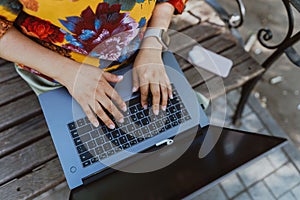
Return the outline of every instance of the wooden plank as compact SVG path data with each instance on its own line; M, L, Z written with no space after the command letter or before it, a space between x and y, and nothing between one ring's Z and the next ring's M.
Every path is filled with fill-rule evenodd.
M227 92L241 86L246 82L251 79L262 73L265 70L253 59L251 58L241 63L235 67L231 70L230 76L224 79L221 78L216 76L206 82L206 84L202 84L196 87L195 89L199 92L201 92L205 97L213 99L223 94L224 94L224 87L221 86L225 86L225 91ZM209 93L207 86L205 85L209 85L211 89Z
M8 154L18 150L33 142L38 140L43 137L49 135L48 129L44 119L44 117L41 113L40 115L28 120L2 132L0 132L0 158Z
M1 158L0 163L0 185L1 185L16 178L29 172L40 165L55 157L56 156L56 152L54 147L50 136L42 139L20 150Z
M14 78L18 76L17 72L15 70L14 64L10 62L4 62L4 63L0 65L0 83L1 83L10 79Z
M33 91L31 89L28 85L21 77L17 77L12 79L11 79L1 83L0 86L0 106L13 100L17 98L19 98Z
M202 25L204 24L200 25L197 25L190 28L181 32L179 32L171 36L171 41L169 46L169 50L176 53L176 52L181 50L189 46L195 45L199 42L203 41L221 34L222 30L216 28L208 25Z
M1 199L31 199L53 188L61 183L65 180L64 175L59 162L58 157L46 163L43 167L42 167L24 176L14 180L4 185L0 189L0 195Z
M207 40L206 40L200 43L203 47L208 49L214 52L220 53L224 51L233 47L234 46L236 46L237 42L231 35L227 34L222 34Z
M250 58L252 59L254 58L250 57L249 53L246 52L241 46L237 45L221 53L221 55L226 57L232 60L233 62L233 66L235 66Z
M1 112L0 119L0 131L15 125L32 117L37 115L37 114L41 113L41 109L38 101L36 96L33 94L29 95L5 105L1 106L0 107Z

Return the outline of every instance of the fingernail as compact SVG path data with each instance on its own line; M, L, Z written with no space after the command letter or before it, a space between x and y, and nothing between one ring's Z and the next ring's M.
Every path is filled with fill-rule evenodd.
M153 113L156 115L160 114L159 113L159 110L155 109L154 111L153 109Z
M115 127L115 125L114 124L110 124L109 127L110 129L114 129Z
M165 111L166 111L166 106L162 106L162 110Z
M144 105L143 108L146 109L149 107L146 105Z
M121 108L123 112L126 112L127 110L127 106L125 105L123 106L121 107L123 108Z
M122 80L124 78L122 77L124 76L120 75L116 77L119 79L117 80Z
M119 123L124 123L124 118L121 118L119 121Z
M132 89L132 92L136 92L137 91L137 87L134 86Z
M170 99L173 99L173 94L171 94L170 97Z
M93 121L92 123L94 127L98 127L99 126L99 122L97 121Z

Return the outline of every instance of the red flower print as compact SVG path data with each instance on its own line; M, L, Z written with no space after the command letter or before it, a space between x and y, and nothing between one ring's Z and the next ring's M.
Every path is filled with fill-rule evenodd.
M61 32L60 29L49 22L35 17L29 16L22 22L21 27L25 34L38 38L44 41L54 43L59 42L63 42L64 38L64 33Z

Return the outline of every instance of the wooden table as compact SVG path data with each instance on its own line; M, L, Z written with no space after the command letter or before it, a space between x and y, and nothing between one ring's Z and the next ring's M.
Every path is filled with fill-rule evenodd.
M63 173L39 104L36 96L21 78L17 74L14 69L13 64L4 60L0 60L0 108L1 112L0 119L0 195L1 199L29 199L43 193L65 181ZM227 33L223 26L217 25L211 20L212 13L202 4L197 3L192 5L183 16L175 16L171 28L175 29L197 40L200 44L209 49L233 60L234 66L228 78L223 79L226 92L241 86L248 80L259 75L263 70L261 66L247 54L231 35ZM221 90L217 90L210 94L207 89L205 83L216 85L220 84L220 78L212 74L201 70L202 77L200 77L198 71L183 58L177 56L179 62L184 72L194 89L213 99L225 92ZM176 52L181 55L187 55L188 50L192 47L186 44L178 44L181 42L176 39L177 33L172 36L172 44L176 48Z

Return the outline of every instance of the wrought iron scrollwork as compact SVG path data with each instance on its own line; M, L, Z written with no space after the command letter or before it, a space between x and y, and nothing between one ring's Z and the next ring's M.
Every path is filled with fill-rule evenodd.
M271 40L273 37L272 31L268 28L263 28L258 31L257 36L258 39L262 46L269 49L276 49L286 44L288 40L290 40L293 33L294 27L294 19L292 9L289 0L282 0L286 9L288 17L288 30L286 35L284 39L279 44L273 45L267 44L266 42Z

